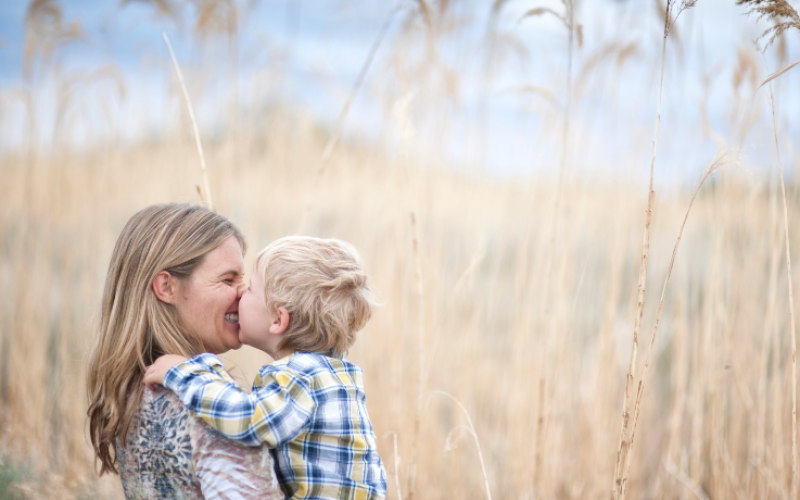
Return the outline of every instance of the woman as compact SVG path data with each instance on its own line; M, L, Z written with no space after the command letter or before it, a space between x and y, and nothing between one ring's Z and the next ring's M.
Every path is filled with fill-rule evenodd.
M238 338L238 305L242 280L244 239L238 229L225 218L201 207L184 204L167 204L148 207L133 216L120 234L113 252L104 288L100 324L89 365L88 386L90 436L96 457L101 462L100 473L119 473L127 499L200 499L205 498L284 499L276 480L272 458L267 448L248 448L227 440L187 411L174 394L159 387L154 390L145 390L142 380L147 366L166 353L192 356L203 352L222 353L242 346Z

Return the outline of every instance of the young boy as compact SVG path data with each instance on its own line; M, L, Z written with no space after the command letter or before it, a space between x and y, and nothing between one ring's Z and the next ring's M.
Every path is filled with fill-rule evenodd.
M386 477L376 446L376 441L366 408L361 369L342 358L370 317L375 300L368 287L366 275L352 246L339 240L304 237L286 237L273 242L257 256L254 274L239 303L240 341L268 353L276 361L260 368L250 395L235 385L216 355L205 353L189 359L173 355L162 356L146 370L145 383L150 386L157 383L175 392L194 413L227 437L251 446L266 444L272 449L277 462L278 478L289 499L384 499L386 492Z

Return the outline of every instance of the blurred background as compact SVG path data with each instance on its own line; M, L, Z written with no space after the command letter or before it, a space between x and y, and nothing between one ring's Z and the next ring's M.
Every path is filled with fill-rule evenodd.
M389 479L389 498L486 498L484 471L493 498L608 498L614 480L625 381L631 350L653 137L658 107L665 1L618 0L422 0L402 2L335 0L37 0L0 2L0 498L120 498L119 478L96 476L86 430L85 374L106 270L115 239L130 215L152 202L197 201L202 174L191 119L163 33L169 37L197 119L214 207L241 227L248 239L247 270L259 248L290 233L342 238L356 244L385 302L349 354L364 369L368 403ZM785 174L791 250L797 250L800 70L793 69L757 91L766 76L800 58L800 29L754 43L772 23L727 0L702 0L681 14L667 38L647 291L636 375L641 374L669 261L692 194L710 162L724 151L734 159L707 179L690 213L668 289L639 417L628 492L630 498L789 498L792 470L790 310L776 137ZM268 356L246 347L225 357L245 387ZM775 130L768 103L774 92Z

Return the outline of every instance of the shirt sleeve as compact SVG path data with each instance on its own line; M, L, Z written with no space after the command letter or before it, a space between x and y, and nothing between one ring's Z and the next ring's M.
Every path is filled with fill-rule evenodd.
M184 404L200 418L229 438L250 446L257 446L263 443L272 448L276 448L298 437L308 426L316 406L308 380L287 370L280 370L259 375L253 393L249 394L239 388L225 371L221 361L215 355L206 353L177 364L168 371L164 379L164 386L176 393Z

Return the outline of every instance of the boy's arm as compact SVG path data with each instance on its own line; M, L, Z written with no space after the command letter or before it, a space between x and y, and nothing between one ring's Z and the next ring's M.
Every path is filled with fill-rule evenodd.
M294 439L305 429L314 411L315 403L305 379L281 372L274 377L270 376L251 395L243 391L232 381L217 356L205 353L173 366L164 377L163 385L177 394L183 403L199 417L227 437L247 445L256 446L264 443L273 449Z
M159 357L152 365L148 366L143 380L144 384L150 389L153 389L154 385L157 384L163 385L163 380L168 370L176 364L186 360L186 357L178 355L167 354Z

